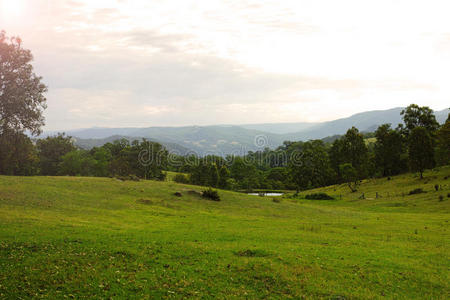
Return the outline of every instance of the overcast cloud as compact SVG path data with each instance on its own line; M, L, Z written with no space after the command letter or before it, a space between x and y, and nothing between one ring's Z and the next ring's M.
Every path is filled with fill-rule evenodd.
M35 70L49 86L46 130L55 130L92 127L162 126L280 122L323 121L347 116L361 111L405 106L413 102L437 109L448 108L450 101L450 22L448 1L316 1L212 1L143 1L134 0L112 1L0 0L0 29L6 30L8 35L19 35L35 57Z

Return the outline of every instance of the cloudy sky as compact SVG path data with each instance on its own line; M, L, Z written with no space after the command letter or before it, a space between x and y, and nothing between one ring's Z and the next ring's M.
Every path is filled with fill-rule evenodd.
M24 46L33 51L35 69L49 87L46 130L55 130L92 127L163 126L318 121L330 120L367 110L386 109L416 103L441 110L448 107L450 102L450 1L380 0L376 1L294 0L221 1L123 0L68 1L60 0L0 0L0 27L10 35L19 35L24 41Z

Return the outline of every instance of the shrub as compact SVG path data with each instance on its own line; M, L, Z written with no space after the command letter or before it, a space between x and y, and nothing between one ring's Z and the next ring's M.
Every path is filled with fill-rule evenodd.
M205 198L215 201L220 201L220 197L217 191L212 189L213 188L209 188L206 190L202 191L202 197Z
M440 195L439 198L439 202L442 202L444 199L443 195Z
M410 191L409 194L410 195L425 193L427 193L421 188L417 188L415 189Z
M132 174L128 176L129 180L134 181L140 181L140 178L137 176L133 174Z
M305 196L305 199L314 200L333 200L335 199L331 196L325 193L312 193L314 194L309 194Z
M120 176L114 177L117 179L123 181L140 181L139 177L136 177L138 176L131 174L133 175L124 176Z
M189 183L189 178L186 176L182 174L176 174L173 179L175 182L180 183L186 184Z

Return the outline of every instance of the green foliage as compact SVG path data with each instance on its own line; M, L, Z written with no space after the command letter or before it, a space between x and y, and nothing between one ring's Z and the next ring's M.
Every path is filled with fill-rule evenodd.
M72 151L76 149L72 142L72 138L62 133L58 134L58 135L38 140L36 144L37 149L39 158L40 174L43 175L57 175L60 173L59 168L63 160L63 156Z
M229 184L228 180L230 179L230 175L231 175L226 165L224 165L220 168L218 182L218 187L222 189L226 189L229 187L228 182Z
M403 120L405 124L404 132L406 136L409 136L413 130L418 127L422 127L426 129L429 134L433 134L439 128L439 124L436 119L432 109L426 106L421 107L415 104L410 104L406 109L402 110L401 115L403 116Z
M352 192L356 192L357 191L358 181L358 175L356 169L349 163L344 163L346 164L341 164L339 167L341 176L347 184L349 188Z
M441 127L437 133L437 144L436 155L437 163L440 165L446 165L450 164L450 113L449 116L446 121L444 125Z
M326 193L314 193L312 194L307 194L305 197L305 199L312 200L334 200L334 197L331 196Z
M23 133L11 130L5 130L0 136L0 174L9 175L33 175L37 174L38 168L38 160L35 147L34 147L30 138Z
M202 191L202 197L205 198L215 201L220 201L220 197L217 191L218 190L214 190L211 188L205 189L207 190Z
M322 141L318 140L303 143L303 148L300 156L298 159L290 161L290 166L291 176L294 182L296 183L298 190L318 187L327 185L331 181L332 175L332 169L331 169L327 151Z
M434 158L434 151L432 139L428 131L423 127L415 127L411 132L409 136L409 141L408 150L409 160L410 166L412 171L416 171L420 173L420 177L423 178L423 173L425 169L431 168L435 165Z
M193 184L214 187L218 187L220 180L221 182L220 176L217 165L215 161L207 158L204 158L199 160L197 165L191 167L190 179Z
M176 174L173 178L173 182L174 181L178 183L182 183L185 184L189 183L190 180L189 180L188 176L187 176L183 174L178 174L180 173Z
M250 159L245 159L242 157L236 156L232 158L232 163L230 167L230 171L231 175L238 183L242 183L241 188L251 189L252 188L257 188L257 183L255 183L253 179L257 176L257 172L256 167Z
M101 148L94 148L89 151L90 155L91 155L93 160L94 160L94 164L92 172L92 175L98 177L108 177L110 174L110 169L109 169L112 158L111 152L107 148L103 147L99 147Z
M400 132L391 129L390 124L384 124L379 126L375 133L376 139L374 147L375 163L378 168L381 169L382 176L388 176L398 174L405 169L404 162L402 159L402 154L404 151L403 143L404 144L402 136Z
M31 64L33 57L29 50L22 48L22 42L20 38L7 38L5 31L0 31L0 135L9 130L16 132L21 133L27 130L34 135L41 133L41 128L44 124L43 110L46 108L46 99L44 95L48 88L41 82L42 78L36 75Z
M347 131L346 135L334 142L330 150L331 165L340 179L346 181L340 167L343 164L351 164L355 171L356 177L360 179L366 177L368 172L368 150L363 135L359 132L357 128L353 127Z

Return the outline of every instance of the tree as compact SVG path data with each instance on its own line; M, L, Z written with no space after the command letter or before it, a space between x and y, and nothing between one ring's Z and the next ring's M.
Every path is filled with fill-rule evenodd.
M421 107L416 104L412 104L400 112L403 117L403 120L405 125L404 130L405 135L408 136L414 128L418 127L422 127L426 129L429 133L429 134L433 135L439 127L439 123L436 120L433 110L426 106Z
M322 141L318 140L310 141L303 144L303 150L299 160L290 162L291 175L297 186L297 190L313 188L323 186L330 182L331 174L331 167L328 154Z
M450 164L450 114L449 114L445 124L441 127L437 134L437 148L436 152L437 160L440 165L445 165Z
M358 181L358 177L356 169L350 163L340 164L340 172L342 177L347 184L351 191L351 192L355 192L357 191Z
M237 184L241 189L245 189L250 190L258 187L258 181L257 176L258 178L259 173L254 164L251 163L248 159L236 156L232 158L232 163L230 169L231 177L236 180Z
M95 148L91 149L90 154L94 160L95 164L93 170L93 175L99 177L106 177L110 174L109 173L110 162L112 158L112 156L110 152L107 148L103 147L99 147L101 148Z
M420 173L420 177L422 180L424 170L428 168L432 168L434 165L434 151L433 146L432 139L427 129L423 127L415 127L411 132L409 138L409 144L408 151L410 166L412 171L416 171Z
M347 131L347 132L343 137L339 139L334 141L330 151L331 166L335 171L338 176L343 179L341 171L340 165L347 163L351 164L355 170L358 178L363 178L367 175L368 165L368 149L365 143L363 135L359 132L357 128L353 127Z
M339 138L334 141L330 149L329 148L329 153L330 163L332 168L335 172L338 178L338 179L342 179L342 175L340 172L340 165L346 162L346 156L344 152L344 147L345 141L341 138Z
M375 161L377 168L381 169L382 175L386 176L398 174L402 170L401 161L402 163L401 156L403 152L403 143L401 134L397 131L392 129L389 124L384 124L379 126L375 133L376 141L374 147L375 157Z
M90 153L80 150L74 150L69 152L62 156L61 161L58 172L59 175L82 176L92 176L94 172L95 160L88 154Z
M343 152L346 157L347 162L351 163L355 169L359 178L363 178L366 174L367 168L368 154L368 150L366 145L364 139L363 135L359 132L357 128L353 127L349 129L343 138L344 142Z
M220 178L219 171L217 167L216 163L211 163L209 166L209 180L208 185L212 187L218 187Z
M37 173L38 165L38 160L36 150L30 138L21 132L17 132L9 129L0 135L0 174L9 175L20 175L25 176L34 175Z
M17 132L30 131L33 135L37 135L41 133L41 128L44 124L43 110L46 108L46 99L44 95L48 88L41 81L42 78L33 73L33 68L31 64L33 57L30 50L23 49L21 39L16 37L8 38L5 32L1 30L0 35L0 135L9 130Z
M41 175L58 175L59 171L60 164L64 155L76 149L74 145L70 136L66 136L63 132L63 134L58 134L57 136L49 137L37 141L36 146L38 151L40 171Z
M228 188L228 181L230 177L230 173L228 169L225 164L220 168L219 173L219 178L218 187L222 189L224 189Z
M132 173L142 178L148 179L165 180L165 174L163 171L167 166L168 151L160 144L155 142L151 142L143 138L142 142L136 141L133 142L129 152L128 161L129 164L132 168Z

